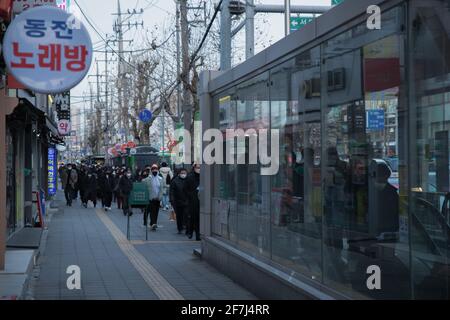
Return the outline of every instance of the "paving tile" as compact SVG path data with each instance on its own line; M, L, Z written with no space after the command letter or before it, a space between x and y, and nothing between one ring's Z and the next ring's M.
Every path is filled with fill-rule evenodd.
M39 260L41 271L35 285L35 298L87 299L98 300L112 299L117 300L127 299L150 300L158 298L120 248L108 229L98 217L93 209L84 209L77 204L53 216L49 226L46 250ZM209 265L192 254L193 249L200 247L198 242L179 242L188 240L185 236L176 234L176 224L168 221L168 214L162 211L158 222L162 227L156 232L148 232L149 241L133 246L184 298L194 300L226 298L244 299L255 298L251 294L236 284ZM82 290L76 293L69 291L66 286L67 275L64 269L73 264L81 266ZM145 240L145 229L141 227L142 215L135 209L135 214L130 218L132 239L141 241ZM125 235L126 231L126 220L120 210L114 210L108 213L108 217Z

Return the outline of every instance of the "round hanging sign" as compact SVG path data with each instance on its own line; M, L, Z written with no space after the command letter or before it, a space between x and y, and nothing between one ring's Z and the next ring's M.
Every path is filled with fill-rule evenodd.
M77 18L58 8L49 6L42 6L30 9L17 16L11 23L7 29L3 43L3 53L8 70L19 82L29 89L38 93L51 94L67 92L83 80L90 68L93 56L92 41L86 28Z
M139 114L139 118L143 123L147 123L150 122L153 116L151 111L146 109L143 109Z

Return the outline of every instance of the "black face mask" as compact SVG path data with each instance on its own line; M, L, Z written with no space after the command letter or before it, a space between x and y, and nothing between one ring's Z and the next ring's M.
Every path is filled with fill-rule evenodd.
M154 171L156 172L152 172L153 176L155 176L155 178L158 174L158 172Z

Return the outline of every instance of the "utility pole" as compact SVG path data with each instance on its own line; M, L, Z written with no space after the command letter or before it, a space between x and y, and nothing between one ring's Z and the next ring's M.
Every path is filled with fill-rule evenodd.
M109 118L108 97L108 54L107 47L105 47L105 99L105 128L108 129L109 123ZM109 164L109 156L108 149L110 141L109 140L109 132L107 129L105 133L104 131L105 138L104 136L106 149L105 155L106 163ZM108 41L107 39L107 43L108 45Z
M93 110L93 92L92 85L93 84L89 83L90 91L90 112L89 112L92 116ZM90 118L89 123L89 129L91 135L93 131L93 127L92 118Z
M220 52L221 50L220 69L221 71L225 71L231 69L231 50L232 52L231 45L231 15L229 7L230 3L230 0L225 0L222 2L221 15L221 33L220 37L221 39L221 45Z
M179 0L175 0L176 4L176 34L177 56L177 78L179 77L181 70L181 64L180 60L181 56L180 49L180 17L180 5ZM178 82L177 87L177 109L178 121L181 121L181 94L180 85Z
M119 44L118 43L119 48L118 77L118 95L120 114L120 122L121 126L125 131L125 135L129 137L128 104L128 99L127 86L125 82L125 77L127 73L127 68L125 68L124 58L123 56L124 52L124 48L123 46L124 42L131 42L134 40L124 40L123 38L124 34L123 27L125 21L131 17L135 15L141 14L145 11L142 8L138 11L134 10L132 11L128 10L125 14L121 11L120 0L117 1L118 12L112 15L117 15L118 17L114 27L114 31L116 32ZM143 26L143 22L141 23L133 23L128 22L129 30L132 26L136 26L136 28L141 25ZM126 15L129 15L124 19L122 18Z
M192 113L192 109L190 95L189 91L190 75L190 69L189 46L189 28L187 14L187 0L180 0L180 12L181 34L182 56L182 71L181 78L183 85L183 103L184 125L185 130L190 131L191 127Z
M84 149L87 150L87 144L88 146L87 139L88 138L87 131L87 122L86 105L86 101L84 97L83 99L83 118L84 126L83 135L84 145Z
M99 130L99 134L100 133L98 137L99 141L97 151L96 153L99 154L100 152L100 148L102 144L101 141L102 140L101 136L101 132L100 130L102 126L101 125L101 119L102 115L101 112L100 93L100 77L98 61L96 61L97 72L96 76L97 82L97 99L96 104L97 124L97 130Z
M116 32L118 33L119 47L118 73L118 95L120 114L120 119L121 119L120 123L121 129L126 129L126 123L128 122L126 118L126 114L124 110L123 89L124 84L123 77L124 79L123 60L123 43L122 20L122 14L120 4L120 0L118 0L118 11L117 15L118 15L117 28Z
M254 18L255 14L254 5L254 0L247 0L246 3L246 21L245 25L246 41L246 59L249 59L254 56L254 48L255 44L254 35Z
M289 0L285 0L285 36L288 36L290 33L290 25L291 7L291 1Z

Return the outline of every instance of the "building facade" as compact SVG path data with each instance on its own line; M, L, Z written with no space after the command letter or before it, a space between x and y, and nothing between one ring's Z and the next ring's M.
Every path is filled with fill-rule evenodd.
M4 61L1 61L0 68L1 85L0 90L0 147L1 151L0 162L0 270L5 269L5 252L13 237L22 237L21 233L27 227L31 228L37 225L38 208L36 202L38 193L42 200L48 199L49 173L49 149L54 150L56 144L64 143L58 132L55 121L55 107L52 103L49 95L36 93L27 89L8 73ZM0 33L0 40L3 40L5 31L14 17L13 10L13 1L7 0L0 0L0 23L2 27Z
M280 134L279 171L275 176L260 176L260 165L223 165L203 166L201 178L201 200L202 254L205 259L262 298L297 299L450 299L450 293L450 183L450 76L450 0L417 1L387 0L347 0L306 26L228 72L206 72L201 75L200 95L203 129L218 128L225 134L227 129L278 129ZM371 4L381 7L381 29L369 29L367 9ZM237 153L250 157L248 140L237 141ZM372 277L380 274L381 289Z

